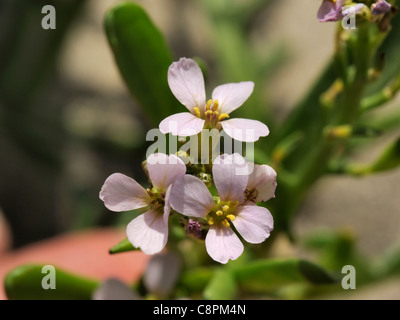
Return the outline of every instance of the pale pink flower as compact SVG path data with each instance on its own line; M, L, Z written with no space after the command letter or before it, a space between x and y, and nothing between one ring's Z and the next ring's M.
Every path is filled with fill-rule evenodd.
M120 173L115 173L107 178L100 192L100 198L109 210L117 212L127 211L142 208L149 207L149 211L145 212L134 219L127 225L127 237L134 247L140 248L145 254L154 254L159 252L165 247L168 236L168 220L170 212L170 202L169 200L171 187L174 182L185 175L186 167L182 160L174 155L167 155L159 153L150 155L147 159L147 168L152 185L152 189L146 189L133 179Z
M249 181L249 174L242 174L247 164L243 157L236 153L232 155L223 155L216 158L212 170L214 182L220 198L215 200L204 183L196 177L190 175L186 175L172 186L170 202L173 209L187 216L205 219L210 226L205 241L207 252L214 260L224 264L231 260L237 259L242 253L244 248L241 241L231 227L231 223L240 235L249 243L261 243L268 237L273 229L273 218L271 214L266 208L253 205L246 205L244 193Z
M165 134L170 133L174 135L185 136L190 136L200 133L202 129L209 129L213 128L222 129L232 138L240 141L249 142L255 142L261 137L269 135L269 130L267 126L259 121L246 119L229 119L229 114L241 106L249 97L253 93L254 83L250 81L237 83L230 83L219 86L215 88L212 94L212 99L206 101L206 95L203 75L201 69L194 60L186 58L181 58L178 62L174 62L169 68L168 73L168 82L171 90L174 95L189 111L172 115L163 120L159 126L161 132Z

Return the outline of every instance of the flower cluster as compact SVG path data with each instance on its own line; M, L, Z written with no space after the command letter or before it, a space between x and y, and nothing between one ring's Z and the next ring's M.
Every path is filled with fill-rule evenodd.
M374 3L369 7L364 3L359 3L351 1L341 0L323 0L323 1L318 11L317 17L320 22L325 22L338 21L350 14L360 13L363 11L368 11L374 16L382 16L390 12L392 6L388 2L384 0L379 0Z
M257 204L274 197L276 186L276 172L269 165L258 165L248 162L238 153L218 155L210 166L203 166L202 172L193 175L192 170L186 170L192 164L183 162L180 154L153 153L146 160L146 170L151 185L146 189L133 179L121 173L115 173L107 178L100 192L100 198L108 209L117 212L146 208L145 213L139 215L127 225L127 236L132 245L148 254L155 254L163 250L167 243L169 228L168 222L170 214L181 214L185 222L183 226L187 234L198 239L204 240L207 251L211 258L221 263L236 259L242 254L244 247L239 235L247 242L255 244L260 243L268 238L274 224L272 215L266 208ZM177 135L183 135L189 132L184 129L191 129L190 134L196 134L205 129L214 129L223 130L233 138L241 138L241 141L256 140L269 134L267 126L257 120L229 119L229 113L243 104L253 91L254 83L244 82L219 86L214 90L211 101L205 102L204 80L199 67L193 60L183 58L171 65L168 74L168 79L171 90L178 100L189 109L190 113L182 113L170 116L160 123L160 131ZM203 175L208 176L207 182L199 178ZM251 135L243 134L243 131L253 131Z

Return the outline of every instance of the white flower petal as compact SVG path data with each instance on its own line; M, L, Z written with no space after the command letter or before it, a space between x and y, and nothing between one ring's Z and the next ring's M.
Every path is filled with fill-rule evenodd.
M246 189L250 191L256 189L257 194L256 198L256 202L266 201L271 198L275 197L275 192L277 184L276 179L277 174L275 170L271 167L267 165L259 165L255 164L252 172L249 176L248 183Z
M163 214L155 210L151 210L140 215L134 219L128 224L127 229L127 237L134 247L139 248L146 254L154 254L160 252L165 246L167 242L168 236L168 225L164 221Z
M162 120L159 126L161 133L165 134L170 133L176 136L190 136L198 134L203 129L205 121L204 119L199 118L192 114L187 112L180 113L174 114Z
M244 192L247 185L249 172L247 162L242 156L237 153L231 155L225 154L217 157L214 161L212 169L214 182L219 194L221 201L238 201L242 203L244 199Z
M220 122L224 131L232 138L239 141L246 142L255 142L261 137L267 136L269 134L269 130L267 126L261 122L256 120L236 118L225 120Z
M252 93L254 88L254 83L250 81L246 82L232 83L222 85L215 88L212 94L212 100L218 100L220 113L230 113L241 106L249 97Z
M127 211L145 207L149 205L151 199L146 190L137 182L133 179L121 173L115 173L108 177L102 187L99 195L104 204L108 209L116 212Z
M207 234L205 241L206 249L208 253L212 259L225 265L230 259L235 260L243 253L244 247L238 236L234 233L230 227L226 228L226 227L211 226Z
M178 62L174 62L169 68L168 73L168 83L171 90L175 97L190 111L194 114L194 107L204 108L206 98L204 80L202 72L200 68L194 60L186 58L181 58Z
M168 224L168 221L171 209L170 198L171 191L172 189L172 185L170 185L167 190L165 197L164 213L163 215L164 223L167 224Z
M215 204L213 197L204 183L199 179L191 175L185 175L184 177L172 185L171 193L169 199L171 205L173 209L182 214L187 216L203 218L211 211Z
M149 173L150 179L154 187L161 191L166 192L168 187L174 182L180 178L183 177L186 171L186 167L183 161L178 157L174 155L168 155L161 153L155 153L148 156L147 161L147 168Z
M273 218L270 212L266 208L258 206L241 206L237 208L235 214L236 218L232 222L236 229L245 240L250 243L260 243L269 237L270 233L273 229Z

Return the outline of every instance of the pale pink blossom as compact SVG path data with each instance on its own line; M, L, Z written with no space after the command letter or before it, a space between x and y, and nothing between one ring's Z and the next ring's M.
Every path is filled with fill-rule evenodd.
M112 211L119 212L148 207L148 211L140 215L131 221L127 227L127 237L134 247L140 248L145 254L154 254L159 252L165 247L168 236L168 220L171 208L169 199L171 187L174 182L184 176L186 171L186 167L182 160L174 155L167 155L159 153L150 155L147 159L147 167L150 179L152 184L152 188L146 189L133 179L121 173L115 173L107 178L100 192L100 198L108 209Z
M235 260L242 254L244 247L241 241L231 227L231 223L246 242L253 243L261 243L268 237L273 229L273 218L271 214L266 208L253 205L246 205L244 194L249 181L249 174L244 174L244 166L248 165L243 157L236 153L232 155L222 155L216 158L212 170L214 182L220 198L215 200L204 183L196 177L190 175L186 175L174 184L171 190L170 202L173 209L187 216L205 220L210 226L206 236L205 243L208 254L216 261L224 264L230 260Z
M216 87L212 93L212 99L206 101L206 95L203 75L201 69L194 60L186 58L181 58L178 62L174 62L169 68L168 73L168 82L171 90L174 95L189 111L172 115L163 120L159 126L161 132L165 134L170 133L174 135L185 136L190 136L200 133L202 129L209 129L213 128L222 129L232 138L240 141L249 142L255 142L261 137L269 135L269 130L267 126L259 121L246 119L229 119L229 114L241 106L249 97L252 93L254 88L254 83L250 81L235 83L229 83Z

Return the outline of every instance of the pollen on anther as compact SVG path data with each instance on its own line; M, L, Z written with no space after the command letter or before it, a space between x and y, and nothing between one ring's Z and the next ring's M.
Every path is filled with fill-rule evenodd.
M222 216L223 214L224 213L220 210L216 211L216 213L217 216Z
M211 218L209 218L208 223L209 225L213 225L214 224L214 220L211 216Z
M199 108L198 107L194 107L194 111L197 117L200 118L201 117L201 113Z
M225 205L222 207L222 211L225 213L231 208L227 205Z
M210 99L207 101L206 108L205 108L207 111L210 110L210 107L212 103L212 99Z
M218 118L218 121L222 121L222 120L230 118L229 117L229 115L225 113L221 114L220 114Z
M225 217L231 221L234 221L235 220L235 216L231 214L230 214Z
M218 100L214 100L213 103L213 105L212 110L215 111L218 109L219 104Z
M227 219L225 219L220 222L224 225L222 226L229 227L230 225L230 224Z

